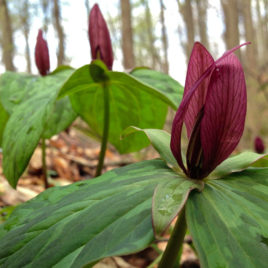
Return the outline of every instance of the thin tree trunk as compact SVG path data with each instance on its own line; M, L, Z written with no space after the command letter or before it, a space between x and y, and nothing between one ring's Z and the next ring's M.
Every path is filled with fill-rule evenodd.
M152 19L150 9L148 4L148 0L142 0L142 2L145 8L145 18L147 26L147 33L149 40L149 51L151 55L152 65L151 63L153 69L157 69L156 68L157 63L160 63L160 61L158 53L156 52L155 45L155 39L154 32L152 24Z
M31 61L30 54L29 37L29 31L30 27L29 22L29 4L28 0L24 0L21 17L21 20L23 28L23 33L25 40L26 45L25 48L25 54L27 65L27 72L30 73L31 73Z
M15 71L15 68L13 64L13 58L14 50L13 39L13 35L9 13L7 5L6 0L0 0L0 25L2 33L2 40L1 38L2 44L2 60L5 66L5 69L11 71Z
M131 5L129 0L121 0L120 3L121 8L122 28L121 26L122 34L122 40L123 60L123 65L125 69L130 69L134 67L135 65L135 61L133 47L133 41L132 22L131 9Z
M265 13L263 21L263 24L265 28L265 47L268 48L268 0L264 0L264 7Z
M263 63L263 58L265 51L266 46L265 43L265 26L263 23L263 19L261 13L260 4L260 0L256 0L256 4L257 22L258 28L257 32L258 48L259 53L258 54L259 58L259 62L260 62L262 66Z
M162 28L162 41L164 56L164 60L162 66L163 64L163 73L164 71L167 75L169 72L168 55L168 41L166 27L165 22L164 11L165 7L163 3L163 0L160 0L160 8L161 6L160 16Z
M246 47L247 63L247 68L248 68L252 70L258 70L257 63L256 58L257 60L258 55L257 46L257 42L253 25L251 10L251 0L245 0L241 1L241 2L243 18L245 33L245 37L246 41L252 41L251 45Z
M57 55L57 65L59 66L63 65L65 58L65 53L64 55L65 49L65 37L61 23L61 18L60 9L59 0L54 0L54 5L53 9L54 21L57 34L59 39L59 43Z
M198 19L198 27L200 39L201 43L209 50L209 45L207 33L207 14L208 4L207 0L195 0L196 2L197 11Z
M49 21L48 9L49 7L49 0L42 0L41 4L44 18L43 19L43 28L42 28L45 33L47 33Z
M89 24L89 18L90 9L90 5L89 0L85 0L84 4L85 2L85 5L87 14L87 18L88 20L87 20Z
M221 3L224 15L225 29L224 38L227 50L228 49L230 49L240 43L239 34L238 22L239 22L238 8L238 4L237 0L221 0ZM239 56L241 58L240 54L240 50L235 51Z
M178 0L177 0L179 11L182 15L186 27L187 35L187 41L183 45L188 61L189 59L194 42L195 36L195 32L193 15L192 6L192 1L190 0L185 0L184 3L182 3Z

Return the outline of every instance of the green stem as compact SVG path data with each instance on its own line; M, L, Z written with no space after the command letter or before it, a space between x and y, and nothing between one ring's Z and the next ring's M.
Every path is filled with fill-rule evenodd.
M42 138L42 167L44 182L46 190L49 186L47 178L47 172L46 157L46 145L45 140L46 142L45 138Z
M163 256L159 264L158 268L162 268L173 267L176 262L178 255L183 243L187 227L186 223L185 214L185 207L184 207L181 212L178 218L166 248L164 252Z
M102 140L101 147L101 151L100 151L98 164L96 172L95 177L97 177L101 174L103 166L105 156L108 140L109 132L110 112L110 106L109 93L109 89L105 83L103 85L104 106L104 122Z

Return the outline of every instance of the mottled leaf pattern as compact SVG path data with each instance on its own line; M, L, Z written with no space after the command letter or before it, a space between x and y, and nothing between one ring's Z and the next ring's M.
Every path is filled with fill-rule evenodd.
M18 180L27 166L32 154L38 143L43 133L45 137L51 137L64 129L73 121L76 115L72 110L68 98L66 98L56 102L57 95L60 88L60 84L69 76L72 70L68 69L54 74L43 77L39 77L38 80L32 83L31 91L27 93L27 98L25 97L17 106L13 106L12 113L5 127L3 138L3 168L5 176L11 185L15 188ZM60 106L65 112L60 111ZM56 122L59 118L61 123ZM56 112L59 114L50 114Z
M198 184L190 179L186 178L184 174L177 174L177 176L173 178L167 178L158 185L154 193L153 200L153 207L152 214L154 231L156 236L161 236L170 224L172 220L176 217L186 203L189 194L192 189L198 188L202 188L202 184Z
M87 264L91 266L95 262L107 256L120 255L138 251L148 246L154 239L151 214L153 193L155 188L160 181L168 180L177 176L174 172L167 167L162 160L152 160L134 164L108 172L97 179L82 181L66 187L54 187L44 192L34 199L18 207L5 223L0 226L0 267L53 267L82 267Z
M239 173L234 173L222 179L214 180L209 181L201 193L194 191L191 192L186 205L186 220L201 262L201 267L205 268L224 267L233 267L254 268L267 267L268 259L268 212L267 208L268 200L268 168L258 169L251 168Z

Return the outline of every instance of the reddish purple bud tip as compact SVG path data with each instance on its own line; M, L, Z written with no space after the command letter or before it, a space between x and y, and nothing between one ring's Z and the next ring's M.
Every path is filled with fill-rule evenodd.
M194 44L188 67L183 99L173 121L171 137L171 150L179 165L188 177L196 179L204 179L218 165L230 155L238 144L243 133L245 121L247 103L245 79L243 69L238 59L233 53L236 50L247 43L238 46L226 52L222 57L215 61L203 45L198 42ZM181 153L181 135L183 123L186 125L187 133L189 140L186 156L186 166L183 161Z
M95 4L91 10L89 17L89 29L88 31L91 49L91 52L92 60L99 59L100 59L107 65L108 69L112 70L113 60L113 54L111 41L109 31L107 25L99 8L98 4Z
M35 48L35 59L36 65L38 69L40 74L43 76L47 75L49 71L50 67L49 54L47 43L43 38L43 33L41 29L40 29L38 33L37 40Z
M265 149L265 147L262 139L258 136L255 138L254 147L255 145L255 151L260 154L264 153Z

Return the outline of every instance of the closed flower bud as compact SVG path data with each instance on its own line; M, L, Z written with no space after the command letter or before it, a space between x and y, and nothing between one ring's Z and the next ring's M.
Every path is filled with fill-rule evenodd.
M264 153L265 149L265 147L262 139L258 136L255 138L254 147L255 145L255 151L260 154Z
M199 43L195 43L189 62L183 98L174 119L172 128L171 141L171 150L179 165L187 176L194 179L203 179L231 154L240 140L244 129L247 103L245 79L243 69L238 59L233 52L243 45L238 46L225 53L222 57L215 61L203 45ZM186 155L186 163L183 162L181 151L181 135L183 122L185 123L189 142Z
M109 31L107 25L97 4L95 4L91 10L89 18L89 30L88 30L91 49L91 55L93 60L97 59L101 59L107 66L110 70L112 69L113 61L113 54L111 41Z
M43 38L43 34L41 28L38 33L37 40L35 48L35 59L36 65L38 69L40 74L43 76L47 75L49 71L50 67L49 53L47 43Z

